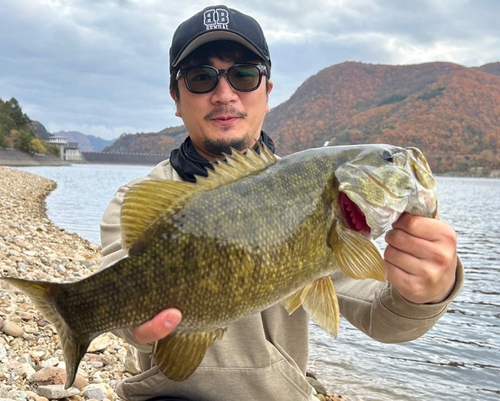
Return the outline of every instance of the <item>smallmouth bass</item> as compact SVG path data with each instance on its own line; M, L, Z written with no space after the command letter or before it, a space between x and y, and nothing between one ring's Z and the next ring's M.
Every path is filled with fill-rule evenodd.
M158 342L155 351L155 361L163 373L172 380L181 381L189 377L202 361L206 351L231 323L246 315L259 312L280 301L290 313L302 306L318 324L334 336L338 335L340 316L336 294L330 275L338 269L351 278L385 280L385 266L379 251L371 240L381 235L404 212L435 218L437 210L436 183L421 152L412 148L405 149L388 145L360 145L311 149L278 159L266 148L261 148L259 154L250 149L245 155L237 152L215 165L206 178L199 177L196 183L146 180L132 187L125 197L121 213L123 245L130 255L106 269L78 282L66 283L37 282L7 277L2 278L26 293L57 330L60 337L67 371L66 388L73 384L79 363L92 340L103 332L142 324L163 310L172 307L180 309L184 317L175 332Z

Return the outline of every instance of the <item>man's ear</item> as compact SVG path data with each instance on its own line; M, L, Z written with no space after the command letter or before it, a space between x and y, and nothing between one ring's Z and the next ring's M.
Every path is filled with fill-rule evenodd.
M175 103L179 102L178 101L178 97L177 94L175 90L171 90L170 93L171 96Z
M274 87L274 85L272 81L269 81L268 88L269 88L267 94L268 96L271 93Z
M179 98L175 90L171 90L170 93L171 96L175 103L176 107L176 109L175 116L180 117L181 117L181 114L179 108Z
M269 97L269 95L272 91L274 87L274 85L272 81L269 81L268 86L267 96ZM269 104L267 104L266 109L266 113L269 113L271 109L270 108Z

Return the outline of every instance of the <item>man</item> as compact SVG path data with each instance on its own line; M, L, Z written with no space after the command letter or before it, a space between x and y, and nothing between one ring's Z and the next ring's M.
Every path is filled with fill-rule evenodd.
M265 115L269 111L268 97L274 87L271 81L271 61L267 44L261 28L253 18L223 6L207 8L181 24L174 34L170 53L171 95L176 104L176 115L182 118L189 135L180 148L173 151L169 160L161 163L144 179L155 179L195 181L195 175L206 175L206 169L232 147L240 150L255 147L259 140L274 150L273 142L262 130ZM223 400L313 400L312 389L305 378L305 371L308 360L308 317L302 307L290 316L281 305L276 305L260 313L244 318L229 327L222 340L215 342L196 371L184 382L174 382L166 378L156 367L151 355L155 342L171 333L181 320L181 313L174 309L166 310L141 326L119 331L120 335L136 348L142 373L119 384L117 391L121 397L134 401L150 399ZM438 220L404 214L385 237L388 244L385 256L388 283L347 279L339 273L333 276L342 315L358 328L376 340L386 342L399 342L412 340L427 332L446 311L449 304L460 290L464 273L456 254L456 236L452 228ZM140 179L120 189L106 211L102 224L103 267L107 267L126 255L121 245L120 210L125 192Z

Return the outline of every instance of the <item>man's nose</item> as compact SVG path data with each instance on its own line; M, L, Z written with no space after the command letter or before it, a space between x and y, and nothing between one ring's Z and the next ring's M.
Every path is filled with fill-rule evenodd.
M216 88L214 89L212 97L214 102L228 103L238 98L237 91L230 85L229 81L225 72L224 71L221 75L219 82Z

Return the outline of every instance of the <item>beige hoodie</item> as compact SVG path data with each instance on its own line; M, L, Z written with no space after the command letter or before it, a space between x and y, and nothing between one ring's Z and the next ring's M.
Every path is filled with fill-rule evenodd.
M308 361L308 317L302 307L290 316L281 305L277 304L258 314L248 316L229 326L222 340L218 340L208 350L202 363L188 379L182 382L175 382L168 379L157 369L152 358L153 344L141 345L136 342L130 329L115 332L136 348L139 364L143 372L118 384L117 391L122 398L132 401L139 401L158 396L178 397L194 401L222 401L226 400L251 401L275 401L286 399L297 401L308 401L315 400L312 389L304 377ZM402 297L389 284L370 280L351 280L339 273L332 275L339 301L341 314L356 327L376 340L389 343L403 342L415 339L427 332L446 311L450 303L459 294L463 281L463 267L459 261L455 288L447 300L439 304L423 305L413 304ZM131 186L145 179L182 180L169 162L165 161L156 166L148 176L134 181L119 189L105 212L101 226L101 234L103 258L101 262L101 269L110 266L127 255L121 246L120 211L124 195Z

